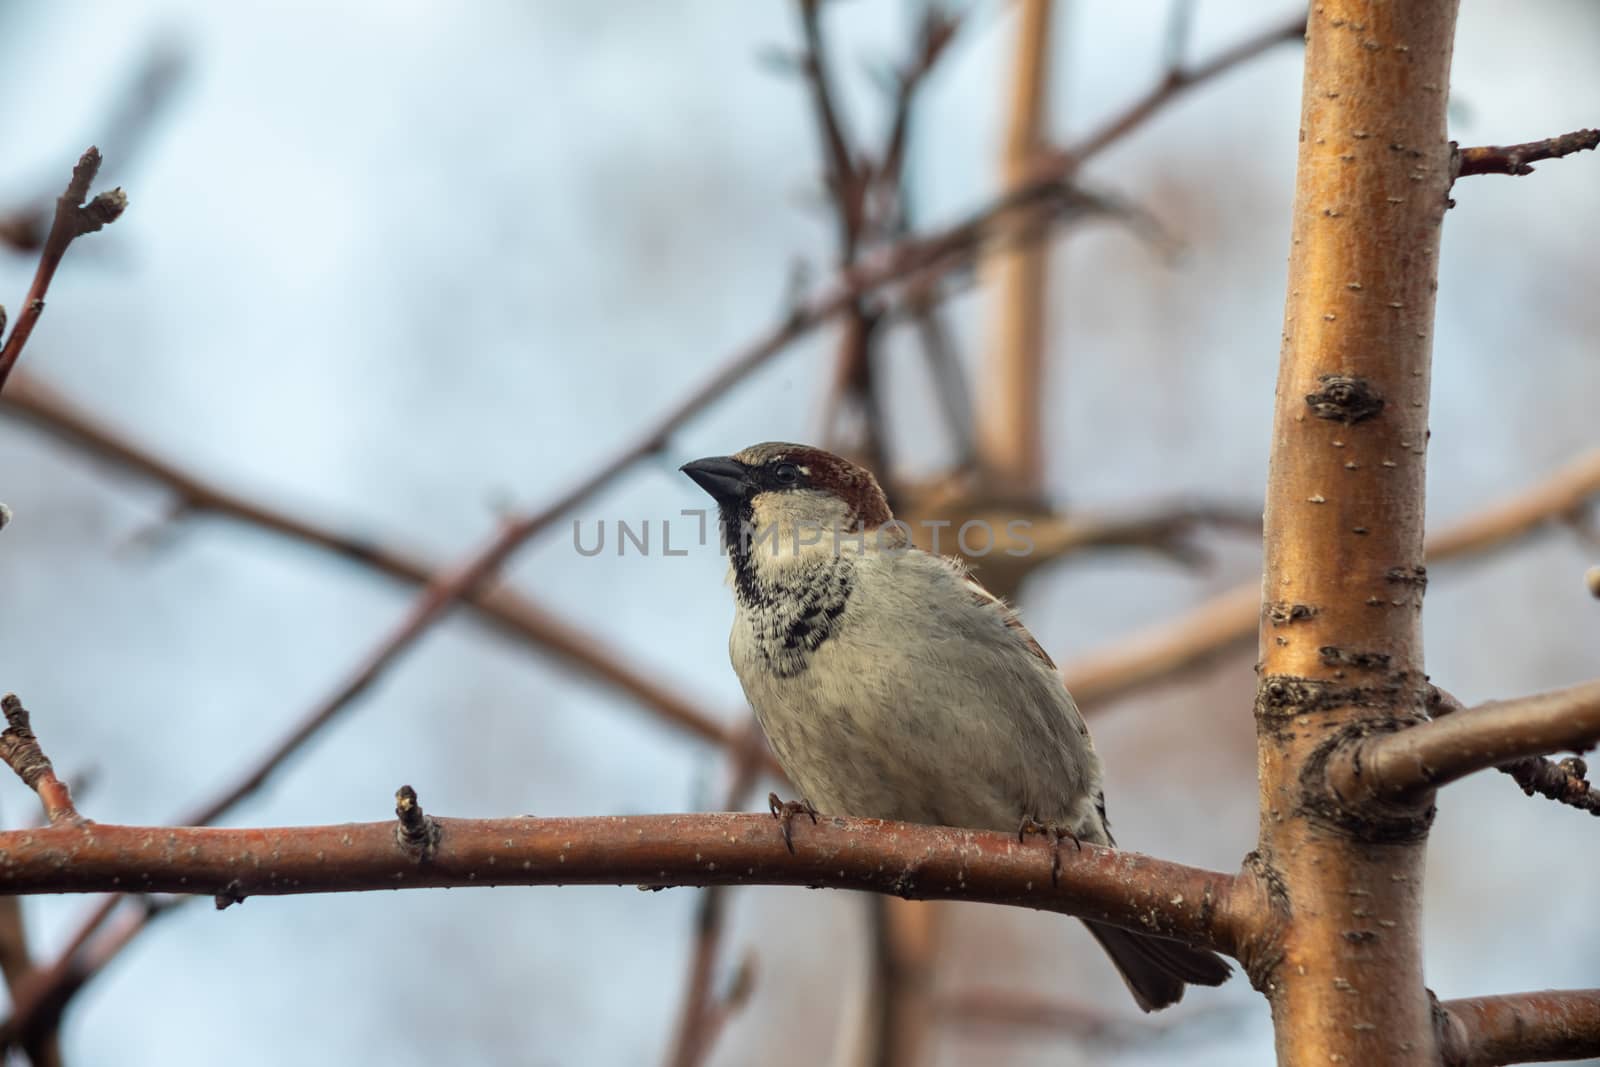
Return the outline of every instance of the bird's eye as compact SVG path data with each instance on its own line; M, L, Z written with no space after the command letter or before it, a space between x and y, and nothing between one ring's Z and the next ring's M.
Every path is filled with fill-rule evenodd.
M782 463L775 468L773 476L777 483L784 486L791 486L797 484L800 479L800 472L797 466L791 463Z

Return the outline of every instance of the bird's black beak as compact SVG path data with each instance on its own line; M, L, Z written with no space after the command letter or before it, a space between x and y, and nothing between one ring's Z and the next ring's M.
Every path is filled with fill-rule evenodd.
M708 457L684 464L680 470L720 503L738 501L754 490L749 467L730 457Z

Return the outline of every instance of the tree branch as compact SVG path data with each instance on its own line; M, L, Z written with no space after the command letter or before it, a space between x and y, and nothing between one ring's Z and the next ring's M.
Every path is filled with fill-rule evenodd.
M685 995L673 1041L664 1062L670 1067L695 1067L706 1060L730 1012L749 994L751 968L747 960L741 965L729 992L719 999L713 987L727 909L727 886L713 886L702 891L697 909L694 944L685 985ZM732 749L731 773L724 804L725 811L739 810L753 787L766 749L758 725L753 716L747 717L740 739Z
M1278 1056L1285 1067L1335 1063L1396 1067L1437 1059L1431 1005L1424 991L1421 928L1426 819L1416 815L1383 823L1371 810L1331 804L1314 779L1330 751L1421 717L1423 699L1421 607L1425 557L1424 476L1437 260L1450 175L1445 109L1457 9L1454 0L1400 6L1366 0L1321 0L1310 7L1287 284L1264 518L1256 724L1260 835L1253 866L1267 888L1281 894L1280 920L1261 941L1245 947L1250 977L1271 1005Z
M1045 374L1048 250L1041 242L1020 242L982 266L990 275L994 292L975 417L978 456L987 481L1018 497L1038 500L1044 484L1043 405L1040 396ZM1043 143L1049 95L1053 0L1025 0L1019 6L1002 163L1002 186L1011 191L1028 181Z
M8 726L0 735L0 757L39 798L49 824L55 826L78 824L84 821L75 808L67 784L58 778L31 727L29 714L15 694L6 694L0 701Z
M1088 918L1230 952L1251 914L1233 892L1235 877L1094 845L1059 848L1007 834L828 816L794 824L792 854L773 820L765 814L690 814L571 818L431 819L438 832L433 848L420 855L397 841L398 821L288 828L137 827L90 823L0 833L0 893L161 892L242 900L251 896L495 885L639 885L647 888L760 884L856 889L917 899L966 900L1031 908Z
M1402 800L1429 792L1472 773L1511 761L1567 749L1584 750L1600 742L1600 681L1593 681L1560 690L1508 701L1492 702L1390 733L1368 736L1334 757L1328 769L1330 784L1347 802L1367 799Z
M1081 163L1130 132L1177 95L1171 90L1158 90L1138 102L1107 127L1043 166L1028 183L953 225L925 234L907 236L870 255L863 263L841 272L812 298L798 300L787 308L782 321L729 357L724 365L611 459L595 468L551 509L554 518L580 505L610 484L635 463L666 448L672 435L692 418L796 340L851 307L863 295L909 279L926 280L929 273L970 262L999 222L1011 212L1049 206L1041 221L1077 216L1085 211L1119 212L1122 206L1062 185ZM1190 89L1264 52L1275 43L1291 39L1286 27L1243 41L1192 71L1183 86Z
M1581 758L1571 757L1558 762L1537 756L1511 760L1497 765L1496 769L1512 778L1528 796L1540 795L1568 806L1600 816L1600 792L1587 781L1587 766ZM1428 707L1431 717L1436 718L1464 710L1464 706L1453 696L1434 685L1430 690Z
M805 47L801 67L810 90L826 161L825 183L834 202L840 231L840 259L842 266L853 262L864 228L866 178L853 155L840 121L827 65L826 51L820 21L821 0L800 0L799 4Z
M1534 171L1531 163L1549 159L1559 158L1585 150L1593 150L1600 145L1600 129L1585 129L1537 141L1509 146L1481 146L1455 150L1456 176L1460 177L1483 174L1526 175Z
M78 161L63 195L58 198L52 224L41 251L40 260L21 312L9 337L0 349L0 391L19 358L44 308L44 298L55 273L67 249L76 238L95 232L117 219L127 207L127 198L120 188L99 194L87 203L89 190L101 164L101 156L97 148L91 146ZM0 315L0 330L5 320Z
M440 565L409 549L392 547L386 537L375 540L349 534L214 483L160 456L87 413L25 373L18 376L0 402L0 407L53 437L135 475L149 479L175 493L180 515L213 514L313 547L411 584L428 585L442 581ZM694 701L649 676L610 648L610 643L559 618L533 600L507 586L476 587L463 598L481 618L501 632L557 656L586 675L622 691L665 722L718 745L730 745L737 730L700 710ZM778 774L775 761L767 754L765 768Z
M1303 39L1306 31L1306 18L1298 15L1236 43L1204 63L1189 68L1171 67L1164 79L1122 112L1114 116L1058 157L1057 165L1067 164L1073 169L1083 161L1127 135L1184 92L1213 79L1285 42Z
M35 965L29 948L27 932L22 913L22 897L0 895L0 970L13 1004L23 995L35 972ZM61 1059L58 1034L52 1032L30 1035L30 1041L22 1050L32 1067L61 1067Z
M1600 1056L1600 989L1557 991L1553 990L1447 1001L1436 1004L1435 1021L1444 1067L1491 1067L1495 1065L1581 1059Z
M1200 666L1253 642L1262 610L1260 583L1253 580L1213 597L1175 619L1141 630L1065 665L1063 674L1078 703L1087 710ZM1455 523L1427 539L1426 558L1430 564L1478 556L1507 547L1573 513L1600 494L1600 449L1585 453L1535 485ZM1304 617L1291 602L1268 604L1279 626L1291 626Z

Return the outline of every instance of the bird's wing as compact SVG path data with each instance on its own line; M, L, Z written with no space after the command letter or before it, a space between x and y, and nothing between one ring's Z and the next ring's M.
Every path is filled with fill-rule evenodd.
M1052 670L1056 670L1055 664L1022 622L1014 609L1001 598L990 592L970 572L962 571L968 592L974 602L998 613L1005 625L1018 639L1026 649Z

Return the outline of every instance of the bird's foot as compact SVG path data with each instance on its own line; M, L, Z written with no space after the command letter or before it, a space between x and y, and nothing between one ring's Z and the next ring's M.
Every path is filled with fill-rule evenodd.
M817 823L818 811L808 799L784 801L774 792L769 794L769 808L773 816L780 824L785 844L791 854L795 852L792 839L792 822L797 815L807 815L813 824Z
M1018 841L1023 842L1028 834L1037 834L1049 838L1052 846L1051 882L1053 887L1058 884L1060 868L1060 847L1063 840L1069 838L1073 841L1077 850L1081 852L1082 842L1073 831L1064 827L1047 825L1030 816L1024 816L1019 825L1018 832Z

